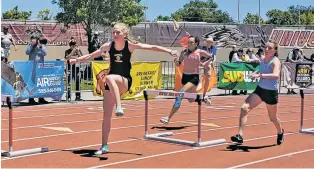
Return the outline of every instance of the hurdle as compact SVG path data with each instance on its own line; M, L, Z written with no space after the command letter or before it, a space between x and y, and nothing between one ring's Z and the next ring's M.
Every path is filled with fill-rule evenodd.
M144 139L151 140L173 143L178 144L191 146L196 147L200 147L214 145L225 143L226 141L225 139L221 139L206 141L202 142L201 139L201 107L203 96L203 94L191 93L182 92L178 92L163 90L144 90L143 92L145 100L145 126ZM148 134L148 97L149 95L170 96L179 97L187 99L194 99L198 104L198 135L197 142L185 140L171 138L167 138L167 136L171 136L175 134L172 132L157 133L153 134Z
M314 89L310 89L302 88L300 89L301 103L301 118L300 131L298 132L308 134L314 134L314 128L305 128L303 127L304 115L304 94L314 94Z
M1 156L8 157L14 157L33 154L39 153L48 152L48 148L44 147L40 148L29 149L23 150L13 151L13 114L12 107L13 97L10 95L1 95L1 100L3 103L5 99L9 109L9 151L1 150Z

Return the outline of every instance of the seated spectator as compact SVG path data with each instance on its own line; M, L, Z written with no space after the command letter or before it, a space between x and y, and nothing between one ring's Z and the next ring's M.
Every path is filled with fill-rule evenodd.
M238 51L236 53L235 52L232 58L232 62L248 62L249 61L249 57L245 55L244 54L243 49L242 48L238 49Z
M264 51L262 47L261 46L258 50L258 52L256 54L257 58L258 56L259 62L263 61L261 60L264 59Z
M259 60L254 53L253 49L252 48L248 48L246 54L247 55L249 59L248 62L253 63L259 63Z
M238 63L247 62L249 61L249 58L246 54L245 56L242 48L238 49L237 53L236 54L235 52L232 58L232 62L234 63ZM240 94L244 94L245 96L247 94L247 90L242 90L241 89ZM233 90L232 93L232 95L238 95L237 91L235 90Z

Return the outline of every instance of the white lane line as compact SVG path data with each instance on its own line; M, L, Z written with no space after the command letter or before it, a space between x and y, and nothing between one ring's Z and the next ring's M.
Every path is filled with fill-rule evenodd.
M55 153L62 151L61 149L60 151L56 151L43 153L39 154L34 154L23 156L16 157L10 158L4 158L0 161L7 160L12 160L17 158L21 158L40 155L46 154ZM227 127L212 129L202 130L202 132L209 131L221 130L224 129L236 128L239 126L230 126L232 127ZM102 144L94 144L96 145L92 145L69 148L69 149L73 150L74 149L85 148L89 147L98 146ZM271 121L270 123L266 123L256 124L247 125L247 127L262 125L272 124ZM177 133L174 135L179 135L193 133L198 132L196 131L191 131L189 132L185 132ZM128 139L124 141L123 140L119 141L115 141L118 142L120 142L119 143L131 141L137 140L139 139ZM261 138L268 138L273 137L278 135L276 135L272 136L260 137ZM286 123L291 121L282 121L282 123ZM288 133L284 135L289 135L294 133ZM247 139L247 141L253 140L251 139ZM123 128L130 128L130 126L126 127ZM115 143L113 142L109 143L107 144L110 144ZM298 120L291 120L294 121L300 121ZM172 123L178 123L176 122L169 122ZM140 125L140 127L144 126L145 125ZM61 134L64 135L70 135L68 134ZM154 124L148 124L151 125L156 125ZM306 120L310 120L308 119L303 119ZM96 131L100 131L102 130L98 130ZM293 134L297 134L299 133L295 133ZM195 149L194 147L193 149ZM135 126L134 127L135 129Z
M231 143L224 143L222 144L209 146L203 147L189 148L184 150L172 151L170 152L157 154L144 157L141 157L128 160L120 161L106 164L95 166L93 166L86 169L88 169L104 167L106 167L121 164L126 163L143 160L158 157L163 156L180 153L185 152L193 151L197 150L202 149L213 147L216 147L229 144ZM265 139L273 137L277 137L277 135L270 135L272 136L261 137L249 139L246 140L246 142L257 140ZM296 134L298 133L288 133L284 135L289 135Z
M92 114L103 113L101 112L96 112L88 113L84 112L86 113L73 113L57 114L48 115L32 116L26 116L13 118L13 120L22 119L38 118L54 117L63 116L79 115L84 114ZM150 110L161 109L169 109L169 105L168 107L149 107ZM132 108L128 109L127 107L127 110L139 110L136 108ZM186 106L182 106L182 108L188 107ZM4 120L9 120L7 119L1 119Z
M264 162L272 160L281 158L294 155L300 154L308 152L314 151L314 149L309 149L305 150L289 153L281 155L275 156L268 158L263 159L251 162L238 165L227 168L227 169L242 168L242 167L251 165Z
M61 136L64 136L77 134L94 132L98 132L102 130L103 129L97 129L93 130L87 130L70 133L55 134L51 135L41 136L36 137L24 138L13 140L13 142L23 141L39 139L46 138ZM135 126L126 126L122 127L112 128L112 130L124 129L129 128L133 128L142 127L146 125L137 125ZM238 127L238 125L236 126L222 127L213 129L203 130L201 131L206 131L221 130L225 129L234 128ZM273 122L268 122L270 123L260 123L248 125L245 126L263 125L271 124ZM283 123L301 121L299 120L289 120L287 121L280 121ZM194 120L186 120L184 121L177 121L172 123L186 122L193 121L196 121ZM198 131L193 131L195 132L182 132L185 134L197 132ZM149 124L149 126L153 125L157 125L161 123L156 123L154 124ZM314 118L309 118L311 119L304 119L305 121L308 120L314 120ZM2 143L6 143L10 141L7 140L6 141L2 141ZM218 117L217 119L219 119ZM175 135L177 135L176 133Z
M65 122L57 123L52 123L39 125L25 126L13 128L13 129L17 129L34 128L48 126L54 125L67 124L80 123L91 122L102 121L102 119L98 119L96 120L92 120L76 121ZM125 119L138 118L146 116L144 115L139 115L137 116L120 117L111 118L113 119L111 120ZM157 116L164 115L166 114L154 114L152 115L148 115L149 117L152 116ZM192 114L192 112L179 112L181 113L177 113L180 114ZM5 131L9 129L7 128L3 129L0 130Z

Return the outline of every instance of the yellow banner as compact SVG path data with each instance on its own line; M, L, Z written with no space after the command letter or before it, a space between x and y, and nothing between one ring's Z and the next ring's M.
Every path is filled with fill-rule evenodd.
M132 63L131 75L132 79L132 85L129 92L124 93L121 97L123 99L142 99L144 98L143 94L143 90L148 89L152 89L157 90L161 89L162 81L161 75L162 71L161 70L161 66L160 62L134 62L136 63ZM96 96L103 96L104 85L105 81L105 77L108 73L109 71L109 63L105 62L94 62L92 63L93 75L93 83L94 87L93 94Z
M96 96L103 96L103 95L105 80L106 75L109 73L109 62L92 62L93 80L93 95Z

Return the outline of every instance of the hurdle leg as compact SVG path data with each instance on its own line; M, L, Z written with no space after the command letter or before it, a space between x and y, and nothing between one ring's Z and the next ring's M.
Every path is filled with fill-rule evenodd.
M13 129L12 131L13 127L13 123L12 110L12 103L10 98L8 96L7 99L7 104L9 108L9 152L12 152L13 150L13 140L12 142L13 138Z
M201 105L202 101L201 100L200 95L198 95L196 100L198 104L198 144L202 143L201 142Z
M146 91L144 90L145 105L145 127L144 138L146 138L148 134L148 95Z
M49 151L48 148L44 147L40 148L29 149L16 151L13 151L13 114L11 98L7 96L6 101L9 108L9 150L8 152L4 151L1 151L1 156L9 157L13 157L27 155L31 154L47 152Z
M304 93L302 89L300 90L301 102L301 112L300 127L300 128L301 133L303 129L303 125L304 111Z

